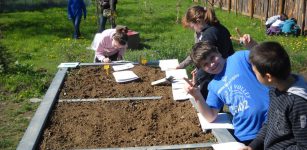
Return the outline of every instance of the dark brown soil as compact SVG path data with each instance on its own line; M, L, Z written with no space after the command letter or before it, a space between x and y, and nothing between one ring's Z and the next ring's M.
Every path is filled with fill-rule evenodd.
M150 86L151 82L165 77L165 73L158 68L154 68L146 66L137 66L132 69L140 78L140 80L123 84L116 83L111 73L108 77L101 67L84 67L72 70L69 72L60 95L60 99L93 98L109 98L147 96L162 96L162 100L149 100L137 101L133 100L125 101L76 102L72 103L64 102L60 102L56 104L43 135L42 140L39 146L40 149L60 149L83 148L100 148L131 147L186 144L213 142L216 141L211 133L203 133L200 126L195 110L189 101L176 102L172 98L171 86Z

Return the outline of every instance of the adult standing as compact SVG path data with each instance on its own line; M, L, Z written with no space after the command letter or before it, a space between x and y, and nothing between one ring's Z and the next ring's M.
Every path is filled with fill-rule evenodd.
M186 13L182 19L182 23L184 27L193 29L195 32L195 43L202 41L208 41L217 47L223 58L226 58L234 53L234 51L230 37L231 36L227 28L222 25L217 18L213 9L200 6L193 6L188 9ZM206 99L208 91L207 89L208 83L213 79L213 75L205 72L201 69L197 70L197 74L195 83L200 86L201 93ZM184 68L193 63L192 62L191 57L187 55L187 58L177 66L177 70L178 69Z
M111 24L112 28L116 28L115 17L117 0L96 0L99 10L98 9L99 15L99 33L100 33L105 30L105 26L107 21L108 18Z
M72 22L74 27L74 31L73 38L76 39L80 38L81 35L80 30L80 25L82 17L82 14L84 14L84 21L86 18L86 12L87 14L86 6L83 0L69 0L68 5L68 18L73 21Z

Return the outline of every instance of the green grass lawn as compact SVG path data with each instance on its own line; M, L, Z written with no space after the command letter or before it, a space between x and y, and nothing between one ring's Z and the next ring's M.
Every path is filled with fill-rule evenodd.
M88 16L86 20L82 20L81 25L81 31L83 38L79 40L75 40L71 39L73 30L72 24L67 18L66 7L58 8L41 9L38 11L28 11L0 14L0 60L0 101L0 149L15 149L38 105L29 102L29 98L42 98L57 70L57 66L62 62L92 62L94 51L85 49L90 45L97 30L97 18L95 14L95 6L88 6ZM140 55L144 56L149 60L178 58L181 62L189 52L194 41L192 30L184 29L180 24L176 24L176 0L120 0L117 6L118 15L117 24L127 25L131 29L140 32L141 41L143 48L139 50L129 50L125 55L126 60L137 61ZM302 36L298 37L268 36L265 35L265 28L259 20L231 13L217 9L216 12L219 19L230 31L232 35L236 35L234 28L239 27L242 33L250 33L252 37L258 41L278 41L286 48L291 58L294 72L306 71L307 42L307 38ZM182 1L180 9L180 18L187 8L194 4L189 1ZM236 50L243 49L236 43L234 43Z

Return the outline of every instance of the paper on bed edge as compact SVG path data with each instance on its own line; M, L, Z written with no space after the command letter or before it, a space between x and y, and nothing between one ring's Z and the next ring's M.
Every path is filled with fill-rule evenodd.
M70 67L75 68L76 67L81 63L77 62L68 62L66 63L60 63L62 64L58 65L58 68L65 68L66 66L66 68Z
M239 150L237 149L241 148L245 146L243 143L235 142L228 142L224 143L212 144L212 146L214 149L215 150Z
M199 113L196 114L198 115L202 130L205 131L208 129L220 128L233 129L234 129L234 127L232 123L231 122L229 115L226 113L218 113L218 115L214 122L211 122L211 123L206 120L204 116Z

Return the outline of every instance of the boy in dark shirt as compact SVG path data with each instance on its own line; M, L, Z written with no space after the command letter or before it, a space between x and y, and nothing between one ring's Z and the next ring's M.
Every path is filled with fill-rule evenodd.
M270 102L268 114L268 119L254 140L247 146L240 150L250 150L271 149L278 150L283 149L292 150L300 150L307 149L307 86L302 76L291 74L291 66L288 54L280 44L276 42L264 42L252 48L249 58L252 65L252 68L260 82L271 87L270 92Z

